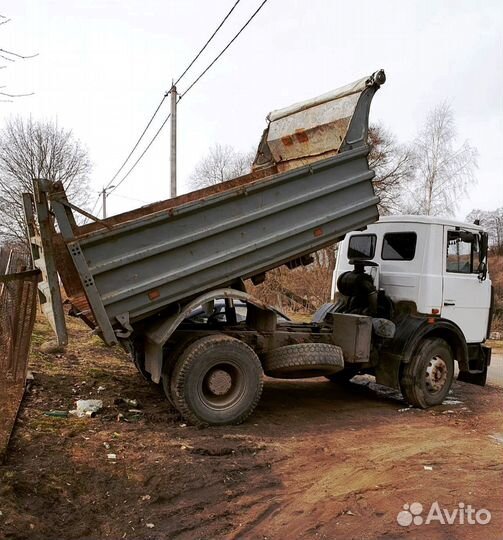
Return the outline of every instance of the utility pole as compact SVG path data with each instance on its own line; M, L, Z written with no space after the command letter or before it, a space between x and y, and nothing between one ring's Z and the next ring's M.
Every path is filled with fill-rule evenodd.
M173 198L177 196L177 165L176 161L177 145L177 94L176 86L173 84L169 92L171 95L171 131L170 154L170 197Z
M108 194L107 191L108 190L115 188L115 185L110 185L112 186L104 187L101 193L102 197L102 218L106 220L107 215L106 202Z

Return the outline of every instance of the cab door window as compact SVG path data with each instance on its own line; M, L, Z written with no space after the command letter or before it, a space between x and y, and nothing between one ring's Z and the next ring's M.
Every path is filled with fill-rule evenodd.
M447 236L447 253L446 268L447 272L470 274L473 273L478 273L479 257L479 244L477 235L463 231L448 231Z
M394 233L388 233L384 235L381 257L383 260L398 261L412 261L415 256L417 240L417 236L415 232L396 232Z

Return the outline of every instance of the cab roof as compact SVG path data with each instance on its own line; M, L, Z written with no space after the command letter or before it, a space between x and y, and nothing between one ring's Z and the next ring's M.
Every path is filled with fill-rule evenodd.
M436 216L416 215L395 215L391 216L382 216L377 223L419 223L443 225L458 227L466 229L467 228L482 231L483 227L470 223L447 219Z

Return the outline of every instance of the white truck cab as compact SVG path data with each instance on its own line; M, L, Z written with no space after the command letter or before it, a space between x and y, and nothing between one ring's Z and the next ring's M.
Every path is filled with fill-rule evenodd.
M312 320L321 322L339 317L342 322L348 317L372 318L372 352L368 364L349 364L331 379L347 380L357 373L373 373L378 383L401 389L407 401L417 406L424 407L440 404L449 391L454 375L454 362L458 363L460 381L485 385L491 350L483 344L489 332L492 313L492 288L487 269L488 234L479 226L435 217L402 215L384 217L362 230L348 233L339 247L332 289L333 303L322 306Z
M481 226L426 216L403 216L383 216L378 222L367 227L365 231L348 234L340 247L333 279L332 298L337 291L337 279L342 273L354 269L349 260L364 259L378 264L370 270L377 288L383 290L395 302L413 302L419 314L440 316L453 322L461 329L467 343L482 343L487 337L491 298L491 282L488 276L480 271L482 236L484 232Z

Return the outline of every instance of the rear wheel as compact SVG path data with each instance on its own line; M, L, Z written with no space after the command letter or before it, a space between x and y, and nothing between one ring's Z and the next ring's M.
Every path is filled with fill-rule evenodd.
M263 383L261 364L256 354L249 346L237 339L223 335L214 335L204 337L190 344L179 357L175 364L171 378L171 396L175 405L186 420L195 425L215 425L238 424L244 421L254 410L261 396Z
M151 381L151 377L150 373L146 371L145 366L145 356L143 346L138 343L133 343L131 349L131 355L132 361L138 371L145 380Z
M187 338L178 342L177 340L175 344L168 343L163 349L163 360L162 377L161 381L164 393L169 403L176 408L175 402L173 398L171 381L173 372L178 359L182 353L195 339L193 338Z
M414 406L425 408L441 404L447 395L452 384L454 372L454 362L451 349L445 340L438 338L426 338L420 344L410 362L404 365L400 381L402 393L407 401Z

